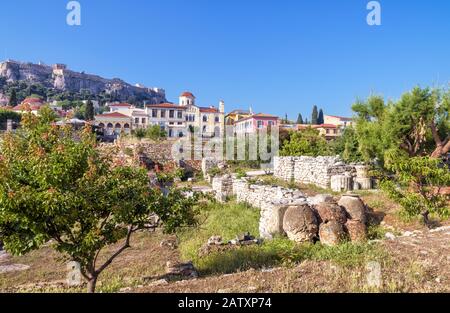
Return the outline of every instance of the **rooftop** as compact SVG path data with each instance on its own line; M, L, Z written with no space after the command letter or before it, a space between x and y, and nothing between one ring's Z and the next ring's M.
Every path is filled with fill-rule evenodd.
M100 117L111 118L128 118L130 117L126 115L121 113L115 112L111 112L113 113L106 113L98 115L96 115L96 118Z
M179 96L182 97L188 97L195 98L195 96L190 92L186 91L184 92Z

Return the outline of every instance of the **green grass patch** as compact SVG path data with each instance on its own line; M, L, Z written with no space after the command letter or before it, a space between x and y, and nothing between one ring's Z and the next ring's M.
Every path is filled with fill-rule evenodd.
M259 209L256 209L246 204L233 202L229 202L225 204L217 203L212 203L202 212L200 218L201 224L196 228L183 231L178 234L180 241L180 252L183 259L196 260L199 248L212 236L221 236L224 242L233 239L238 235L249 231L254 236L259 236Z
M369 261L382 261L386 256L382 249L375 244L367 243L354 244L349 242L333 247L324 246L319 243L313 244L298 244L284 237L264 241L262 245L242 247L237 249L219 253L215 253L202 257L198 256L199 248L207 242L208 238L214 235L221 235L224 241L233 239L237 235L247 231L258 237L259 210L245 204L238 204L234 202L225 204L213 203L201 216L206 220L197 228L188 230L179 234L181 257L185 260L192 260L202 275L221 274L243 271L253 268L261 268L284 265L291 265L308 260L317 261L330 261L341 266L352 267L359 266Z

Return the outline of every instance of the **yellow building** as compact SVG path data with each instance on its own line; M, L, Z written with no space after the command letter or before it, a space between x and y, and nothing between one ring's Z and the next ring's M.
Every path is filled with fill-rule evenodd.
M248 117L252 116L252 114L251 110L234 110L226 115L225 120L225 124L228 125L233 125L238 121L242 119L248 118Z

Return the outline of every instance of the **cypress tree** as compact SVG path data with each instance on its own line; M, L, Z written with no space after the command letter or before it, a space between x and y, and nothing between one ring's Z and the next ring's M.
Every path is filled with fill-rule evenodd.
M88 100L86 106L85 116L85 120L90 121L92 121L94 118L94 109L93 102L90 100Z
M324 114L322 109L320 109L318 117L318 124L324 124Z
M15 89L12 89L9 100L9 106L16 106L18 102L17 98L17 94Z
M312 125L317 125L318 123L318 110L316 105L314 105L312 113L312 117L311 121Z
M303 124L303 122L304 122L301 114L298 115L297 124Z

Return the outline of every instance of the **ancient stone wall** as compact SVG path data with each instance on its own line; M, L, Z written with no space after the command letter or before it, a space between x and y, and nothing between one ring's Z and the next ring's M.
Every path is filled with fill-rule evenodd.
M225 201L230 196L234 195L237 201L251 204L253 206L261 209L260 214L261 214L259 226L260 236L263 238L272 238L273 235L284 233L283 228L283 218L285 210L291 205L298 205L306 203L309 201L301 191L277 186L254 184L250 184L246 178L238 179L225 174L224 176L217 176L213 178L212 188L215 192L215 196L218 201Z
M274 176L287 181L293 181L306 184L312 184L324 188L331 188L331 177L335 175L341 175L347 173L351 175L355 172L354 166L347 165L340 160L339 157L317 157L302 156L298 157L274 157Z
M346 164L338 157L325 157L321 156L317 157L301 156L299 157L274 157L274 176L287 181L293 181L298 183L311 184L327 189L330 188L334 191L338 192L343 191L365 189L372 189L372 180L369 175L367 166L356 164Z
M236 196L236 201L248 203L260 209L260 216L259 227L260 237L266 239L272 239L274 235L286 235L292 240L299 242L319 240L324 244L335 245L344 242L346 238L356 241L364 240L366 236L367 211L364 204L357 195L344 195L337 204L330 195L319 195L315 197L308 198L300 190L288 189L282 187L258 184L251 184L246 178L238 179L227 175L214 177L212 185L217 201L225 201L231 195Z

